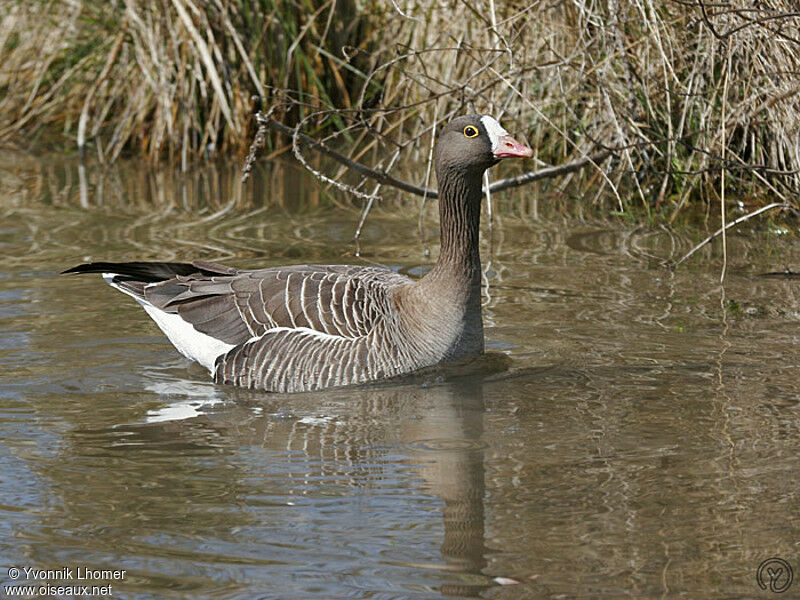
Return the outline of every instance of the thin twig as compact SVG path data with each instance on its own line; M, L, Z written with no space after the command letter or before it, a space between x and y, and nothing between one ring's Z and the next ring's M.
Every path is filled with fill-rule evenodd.
M396 1L397 0L391 0L391 3L397 12L404 18L420 22L420 19L417 18L411 15L404 12L399 6Z
M688 259L696 252L725 231L737 225L771 209L778 208L789 210L796 214L800 214L793 205L786 203L772 203L745 215L727 224L724 228L720 228L693 248L679 260L672 265L672 269L674 269Z
M266 115L262 115L260 112L256 113L256 120L258 125L257 130L252 143L244 166L242 170L241 182L244 183L248 178L251 172L259 151L264 146L266 139L266 129L267 123L270 117L277 109L279 105L275 104L269 110Z
M381 198L378 195L381 185L380 183L377 183L374 188L372 194L369 195L368 201L363 211L354 236L354 242L359 243L363 227L376 198ZM400 149L397 149L393 155L389 163L388 168L392 168L400 154ZM360 255L360 251L357 251L356 256Z
M265 118L258 113L257 118L260 122L265 119L268 126L275 130L292 137L294 141L303 143L327 155L355 171L371 178L381 183L419 195L425 195L427 189L396 179L384 172L375 170L355 161L332 149L322 142L299 132L276 121ZM435 198L438 194L432 190L427 190L428 197Z
M297 124L293 131L292 138L292 150L295 157L305 168L319 179L331 185L362 199L370 200L381 197L374 194L366 194L353 187L336 180L324 174L310 165L300 150L300 137L307 137L300 133L300 129L305 121L313 117L313 114L307 116Z

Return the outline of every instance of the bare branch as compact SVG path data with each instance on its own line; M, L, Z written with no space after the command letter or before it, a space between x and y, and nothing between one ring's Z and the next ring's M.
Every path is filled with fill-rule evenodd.
M419 195L427 195L431 197L437 197L436 192L396 179L385 172L372 169L362 164L352 160L319 141L271 119L267 119L258 112L257 118L260 123L264 121L271 128L294 138L298 141L317 150L361 174L371 178L382 184L388 185Z
M373 169L351 159L331 148L324 143L258 113L256 117L260 125L264 123L271 128L295 139L299 142L315 149L343 164L349 168L384 185L388 185L419 196L430 198L438 198L437 191L410 183L396 178L383 171ZM524 173L520 175L495 181L489 188L489 192L496 192L511 188L518 187L537 180L555 177L577 171L590 164L601 162L617 151L613 149L605 149L591 155L587 155L563 165L552 166Z
M527 172L520 175L495 181L490 187L490 191L494 192L520 186L537 180L555 177L577 171L591 164L596 164L601 162L616 152L616 149L605 149L591 155L587 155L564 164L563 165L551 166L536 170Z
M258 151L264 146L266 139L266 125L271 115L275 112L279 105L275 104L269 110L266 115L262 115L260 112L256 113L256 120L258 124L257 130L247 156L245 164L242 170L241 182L244 183L248 178L252 170L253 165L257 157Z

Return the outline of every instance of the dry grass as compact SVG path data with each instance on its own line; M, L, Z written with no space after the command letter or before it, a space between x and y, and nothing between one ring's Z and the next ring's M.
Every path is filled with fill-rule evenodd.
M647 215L670 219L694 199L717 200L715 186L724 167L733 193L788 201L800 188L800 13L788 3L771 0L755 4L745 0L703 5L695 0L581 0L520 2L398 0L382 3L348 0L315 1L131 0L113 3L12 3L0 21L0 139L30 139L54 127L109 161L128 151L189 163L210 151L242 151L250 141L251 95L261 96L267 105L282 99L280 120L300 124L307 133L345 135L339 147L353 148L352 157L374 165L426 163L435 126L469 105L498 116L510 130L526 138L544 164L562 164L605 146L619 149L611 158L564 181L594 202L608 202L619 211L639 206Z
M767 5L735 0L723 8L666 0L615 0L605 3L576 0L568 2L497 3L494 19L488 1L474 10L466 2L426 9L427 3L406 3L402 12L421 21L395 20L398 40L407 31L407 58L392 65L393 75L385 82L383 106L402 105L439 97L420 111L426 124L460 110L459 103L474 99L480 109L500 116L511 131L524 132L541 160L552 165L567 162L603 146L624 149L598 168L583 173L593 198L610 198L621 208L639 204L648 214L657 211L671 219L690 198L711 193L724 166L730 173L729 182L740 195L761 190L784 200L800 188L800 12L788 12L783 4ZM721 95L726 72L730 79L724 123Z
M111 2L20 2L5 0L10 9L0 19L0 140L31 139L57 128L80 147L89 146L104 160L115 160L124 151L140 153L153 159L179 159L185 168L192 159L216 152L228 152L246 147L252 96L269 101L269 86L302 90L330 105L341 103L352 90L347 88L335 60L327 60L314 49L322 44L345 46L359 28L358 18L341 22L328 19L333 2L262 0L130 0ZM337 0L337 15L355 12L349 0Z

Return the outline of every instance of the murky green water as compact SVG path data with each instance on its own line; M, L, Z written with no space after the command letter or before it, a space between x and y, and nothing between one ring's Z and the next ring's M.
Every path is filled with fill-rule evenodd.
M7 586L9 567L125 569L123 579L76 583L111 584L114 598L433 598L442 596L498 598L762 598L754 575L762 560L778 555L800 570L798 487L800 469L799 282L758 278L758 272L800 264L800 244L780 236L752 233L729 239L729 272L724 288L718 285L720 257L710 249L673 274L660 264L687 251L702 236L567 218L532 187L498 198L485 317L488 347L511 360L508 369L428 376L403 382L293 396L267 395L213 385L204 370L178 356L136 304L93 277L59 277L56 272L83 260L207 258L244 266L301 262L379 262L416 275L429 264L426 243L435 251L435 221L426 219L423 243L417 230L417 208L385 209L369 216L358 259L350 242L359 214L331 206L314 184L293 168L264 171L240 189L235 168L208 169L185 177L130 166L104 170L6 155L0 163L0 581ZM495 578L510 578L521 583L501 586Z

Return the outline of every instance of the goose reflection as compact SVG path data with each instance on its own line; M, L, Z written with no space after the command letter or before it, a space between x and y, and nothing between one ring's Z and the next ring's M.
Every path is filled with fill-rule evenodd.
M435 580L442 595L474 596L491 585L490 577L481 574L487 563L484 535L484 456L483 429L484 401L481 380L471 377L432 386L402 385L334 390L328 393L274 398L235 389L232 401L221 408L216 397L203 398L198 387L189 398L180 399L176 389L161 390L171 398L170 404L149 414L150 424L141 427L158 430L158 435L197 444L197 437L209 440L208 431L213 430L218 444L228 449L257 447L268 451L274 458L291 456L294 468L288 470L286 495L299 497L288 504L301 503L303 495L324 494L343 485L355 491L412 485L417 488L409 496L436 498L441 502L441 520L444 531L438 558L428 552L428 560L421 560L411 552L403 550L403 533L389 521L375 534L394 536L398 551L382 552L376 570L389 566L423 574L422 579ZM206 411L188 421L169 420L177 415L191 415L193 411ZM395 502L404 502L403 496L394 494ZM415 533L414 546L419 544L419 535Z
M407 443L409 459L421 467L420 473L428 490L443 500L444 539L441 548L442 556L450 568L456 572L477 574L486 566L484 532L484 461L483 424L484 402L481 384L474 382L460 382L430 390L429 403L422 417L405 428L403 433ZM448 583L441 588L443 593L463 596L484 588L468 584Z

